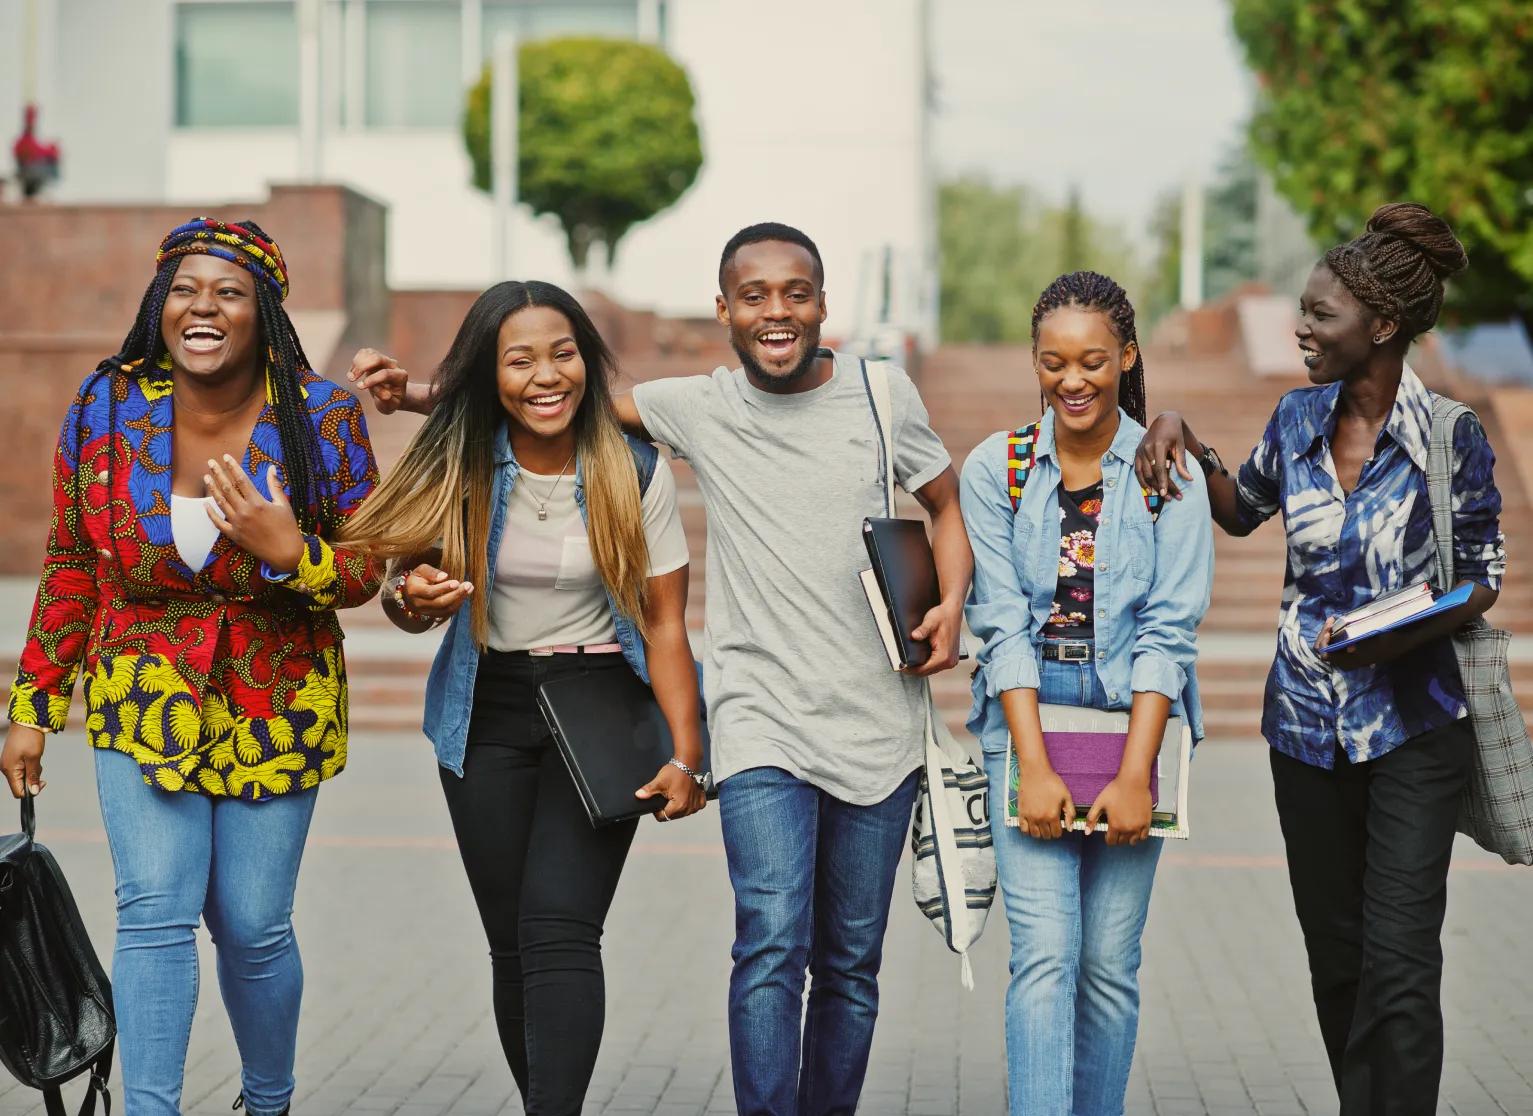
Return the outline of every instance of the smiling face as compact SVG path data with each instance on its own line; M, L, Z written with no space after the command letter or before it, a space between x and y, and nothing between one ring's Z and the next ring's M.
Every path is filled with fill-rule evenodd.
M170 286L161 317L161 333L174 366L189 375L212 378L246 372L258 366L261 330L253 276L245 269L214 255L195 254L182 257Z
M1067 305L1048 313L1040 322L1035 340L1035 366L1046 401L1054 411L1056 426L1081 434L1096 432L1106 423L1116 423L1121 375L1133 367L1138 351L1133 341L1123 346L1113 332L1106 312Z
M499 326L497 345L497 390L502 407L513 422L534 436L547 439L561 438L570 430L586 390L586 365L574 338L573 325L562 312L548 307L530 306L508 315Z
M820 266L806 248L790 242L770 240L740 246L724 274L724 290L717 300L717 319L729 329L731 343L749 374L767 384L786 385L803 377L813 365L820 345L820 328L827 314Z
M1298 324L1295 333L1311 383L1319 384L1333 383L1366 366L1375 347L1374 337L1380 337L1387 341L1397 331L1395 323L1385 321L1356 298L1323 263L1313 269L1300 300Z

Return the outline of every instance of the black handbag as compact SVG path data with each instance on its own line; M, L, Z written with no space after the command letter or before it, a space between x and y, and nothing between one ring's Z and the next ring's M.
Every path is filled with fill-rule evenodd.
M96 955L63 874L51 853L35 841L35 806L29 792L21 802L22 833L0 836L0 1061L22 1084L42 1091L48 1116L65 1116L60 1085L86 1073L90 1078L79 1116L92 1116L98 1092L107 1116L111 1105L108 1084L116 1033L110 984Z

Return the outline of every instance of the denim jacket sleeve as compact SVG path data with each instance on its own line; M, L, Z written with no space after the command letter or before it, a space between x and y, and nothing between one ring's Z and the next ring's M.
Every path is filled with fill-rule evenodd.
M1152 578L1147 596L1137 612L1131 679L1132 691L1161 693L1174 701L1181 697L1196 656L1196 629L1209 606L1213 570L1213 537L1208 492L1200 467L1189 456L1187 464L1195 479L1182 485L1182 500L1168 500L1153 527L1155 546Z
M1007 434L1002 432L986 439L969 456L961 473L960 506L974 555L974 577L964 613L972 633L983 642L976 659L986 695L993 699L1006 690L1039 687L1039 674L1031 634L1034 617L1016 565L1012 543L1015 517L1008 492L1006 474Z

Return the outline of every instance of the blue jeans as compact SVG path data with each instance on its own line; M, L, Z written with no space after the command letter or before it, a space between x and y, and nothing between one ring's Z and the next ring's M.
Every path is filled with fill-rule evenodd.
M249 1116L281 1113L291 1098L303 972L291 922L296 877L318 791L314 789L253 802L150 788L132 757L108 750L94 751L99 798L116 878L117 931L112 977L126 1113L143 1116L179 1113L184 1068L200 980L194 930L204 918L216 946L220 987L242 1060L242 1089Z
M1010 980L1004 1007L1011 1116L1118 1116L1122 1113L1138 1024L1140 944L1162 840L1153 837L1135 846L1107 846L1103 834L1068 833L1057 840L1030 839L1017 828L998 824L993 828L998 874L1011 936ZM1039 701L1102 708L1107 699L1093 665L1041 660ZM985 752L992 802L1005 803L1005 752Z
M908 834L917 783L916 771L883 801L866 807L848 804L781 769L767 767L738 772L720 784L721 823L736 907L736 935L729 991L729 1023L733 1074L738 1116L825 1116L854 1113L863 1085L878 1008L878 975L895 873ZM812 978L806 1014L803 1003L806 968Z

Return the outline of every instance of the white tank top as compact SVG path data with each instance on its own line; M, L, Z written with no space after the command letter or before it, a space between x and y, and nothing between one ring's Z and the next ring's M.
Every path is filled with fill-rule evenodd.
M209 518L205 509L211 497L186 497L172 493L171 521L173 540L182 559L194 573L202 570L219 535L218 529Z

